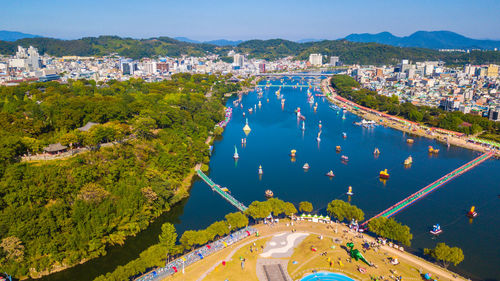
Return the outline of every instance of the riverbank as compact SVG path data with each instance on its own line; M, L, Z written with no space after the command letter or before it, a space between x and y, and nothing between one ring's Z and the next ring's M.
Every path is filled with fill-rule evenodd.
M366 234L360 234L351 230L343 224L335 223L317 223L305 221L294 221L293 227L288 218L272 225L259 224L254 226L259 232L259 237L252 236L231 245L218 252L207 257L185 268L185 274L179 273L163 279L171 281L184 280L225 280L228 276L236 280L257 280L259 265L276 259L262 257L260 247L253 247L254 251L250 250L254 243L263 245L271 238L293 232L306 233L310 236L300 244L293 246L296 248L289 260L284 260L288 265L287 272L295 281L306 273L325 268L330 271L343 273L358 280L368 280L370 276L383 276L400 275L406 280L420 280L422 274L430 273L434 279L443 280L467 280L457 274L405 251L386 245L379 245L374 238ZM362 254L371 262L377 267L367 267L360 261L348 261L349 255L342 245L348 242L353 242L357 248L361 249L363 243L368 243L376 246ZM240 269L240 261L241 257L246 258L245 267ZM364 274L359 272L358 266L363 266L368 271ZM388 261L398 258L399 263L395 266ZM335 263L329 266L327 258L331 259ZM316 251L309 251L311 242ZM331 248L332 243L337 246ZM327 252L326 256L321 254Z
M394 116L388 117L377 114L372 111L363 110L361 106L351 101L347 102L342 101L331 86L331 78L326 79L322 80L321 85L322 91L327 94L327 99L339 107L344 108L348 111L365 119L374 121L381 125L385 126L413 135L436 140L443 143L447 143L464 148L481 152L487 152L491 150L487 147L469 142L468 141L469 138L465 136L458 137L451 133L446 135L435 130L431 132L428 130L424 130L420 125L410 126L406 126L393 120L397 119L402 120L408 124L414 124L416 123ZM495 149L495 156L500 158L500 151Z

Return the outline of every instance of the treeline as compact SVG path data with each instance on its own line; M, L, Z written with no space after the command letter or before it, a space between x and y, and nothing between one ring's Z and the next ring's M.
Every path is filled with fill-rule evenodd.
M167 262L179 255L191 250L195 246L203 245L222 237L234 231L247 226L249 222L247 217L241 212L227 214L224 220L218 221L213 223L205 229L201 230L188 230L184 232L180 239L180 245L177 241L177 234L173 225L169 223L162 224L162 231L159 237L159 242L142 252L138 258L122 266L117 267L114 271L98 277L94 281L109 281L128 280L132 277L144 273L149 269L162 266Z
M0 271L19 277L38 274L55 266L71 266L85 259L89 259L106 254L106 245L123 244L127 235L133 235L146 228L151 221L187 195L187 188L183 182L196 163L209 163L208 145L204 143L215 124L224 119L223 94L240 89L240 84L228 83L228 76L182 74L173 76L171 81L151 83L133 79L123 82L96 83L92 81L71 81L67 84L51 83L22 84L16 87L0 87L0 238ZM19 162L20 155L37 152L45 145L53 142L73 143L80 142L84 145L92 145L98 142L122 138L126 133L135 136L121 144L77 155L70 159L33 163ZM81 138L77 129L89 121L102 123L86 133L87 138ZM213 93L210 99L204 97L210 89Z
M201 230L188 230L184 232L179 240L179 245L171 241L176 241L177 235L174 228L168 223L162 226L162 233L159 238L160 242L152 246L140 254L140 258L134 260L123 266L120 266L114 271L96 278L95 281L107 281L126 280L133 276L142 274L149 269L162 266L172 257L178 256L192 250L198 246L202 246L228 234L233 231L247 226L250 218L257 222L270 216L275 218L284 217L292 217L297 213L297 209L293 203L287 202L277 198L271 198L265 201L256 201L252 202L244 213L238 212L229 214L225 216L225 220L215 222L206 228ZM371 231L383 237L409 245L413 235L409 232L409 227L399 224L393 219L379 218L370 222L369 226ZM347 202L340 200L333 200L328 204L327 211L332 217L340 221L363 220L365 215L362 210ZM313 210L313 206L310 202L304 201L299 203L299 209L309 212Z
M500 133L500 123L488 120L487 118L471 114L465 114L458 111L452 112L448 112L436 107L422 106L416 106L408 102L400 103L396 96L389 97L377 94L377 92L362 88L358 82L350 76L344 75L334 75L332 78L332 85L337 91L339 95L354 102L363 106L390 114L403 117L411 121L423 123L431 126L464 133L468 135L477 133L483 131L498 136Z
M21 39L14 42L0 41L0 54L14 55L18 45L26 47L33 45L42 53L47 53L54 56L76 55L81 56L103 56L115 53L119 55L136 59L147 57L167 56L178 57L182 55L201 56L209 53L221 55L223 61L233 61L226 55L231 49L241 53L248 54L250 58L257 58L269 60L273 60L289 56L299 59L307 59L311 53L320 53L327 56L339 56L342 62L349 64L395 64L404 59L409 59L413 61L440 60L453 65L473 64L500 63L500 53L493 51L473 51L469 53L457 52L440 52L436 50L420 48L405 48L375 43L361 43L344 40L327 40L316 42L299 43L282 39L260 40L251 40L243 42L235 47L229 46L219 46L203 43L191 43L179 41L168 37L163 37L144 39L121 38L116 36L102 36L98 37L90 37L74 40L63 40L47 38L31 38Z

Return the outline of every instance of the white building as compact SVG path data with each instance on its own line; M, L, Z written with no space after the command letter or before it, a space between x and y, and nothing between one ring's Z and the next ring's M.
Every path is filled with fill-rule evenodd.
M310 54L309 59L310 64L314 66L321 66L322 64L322 55L320 54Z
M233 56L234 62L232 63L236 66L243 67L244 63L244 56L239 54L236 54Z

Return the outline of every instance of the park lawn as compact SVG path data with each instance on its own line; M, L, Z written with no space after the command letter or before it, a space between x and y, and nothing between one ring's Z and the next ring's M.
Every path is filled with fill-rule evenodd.
M243 246L241 249L237 250L230 260L226 260L226 264L224 267L220 262L217 266L212 272L210 272L204 280L211 281L209 280L218 281L227 280L231 281L235 280L256 281L260 281L257 277L256 270L256 263L259 256L263 251L259 248L265 245L270 238L263 238L255 241L256 246L260 251L253 251L253 253L250 252L250 247L253 247L253 243ZM241 264L240 257L244 258L246 259L244 269L241 268Z
M369 280L371 276L380 276L401 275L405 278L411 278L417 280L421 279L417 269L405 263L400 260L400 264L395 266L389 263L385 263L381 260L390 257L380 252L376 253L374 250L370 250L363 254L366 259L371 262L376 264L379 268L370 267L363 262L353 260L349 262L349 255L345 247L345 239L342 244L338 244L333 241L331 237L325 237L321 240L315 235L310 235L296 248L288 264L288 271L291 277L295 280L302 277L305 274L314 270L323 271L339 272L344 274L357 280ZM368 270L364 275L358 271L358 265ZM355 241L355 249L361 250L361 244ZM327 258L329 258L335 263L331 268ZM316 253L311 250L312 246L316 248ZM326 251L328 253L324 256L319 255ZM340 258L342 266L338 263ZM394 275L390 270L396 271ZM297 260L297 264L292 263ZM330 248L334 245L335 249Z

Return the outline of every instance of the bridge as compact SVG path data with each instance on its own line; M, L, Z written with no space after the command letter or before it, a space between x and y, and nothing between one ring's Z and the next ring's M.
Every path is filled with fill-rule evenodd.
M197 173L203 181L209 185L213 191L217 192L218 194L242 212L243 212L248 209L246 206L237 200L232 196L228 193L222 190L219 185L215 184L210 178L199 169L197 169Z
M285 77L283 76L292 77L317 77L328 76L332 76L335 74L333 73L311 72L297 73L289 72L285 73L263 73L255 74L255 76L262 77Z
M485 153L451 172L445 175L437 180L414 193L390 207L362 224L362 226L367 224L371 220L380 217L384 217L389 218L395 215L401 211L429 194L433 191L437 189L453 179L463 174L477 166L493 156L495 152L491 151L486 153Z
M286 88L306 88L318 86L319 85L310 84L312 85L298 85L280 84L264 84L262 85L258 85L258 87L262 87L262 88L266 87L271 88L279 88L277 87Z

